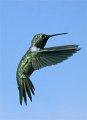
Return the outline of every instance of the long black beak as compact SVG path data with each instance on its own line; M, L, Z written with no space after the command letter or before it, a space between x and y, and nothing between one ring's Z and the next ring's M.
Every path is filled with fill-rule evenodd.
M48 38L59 35L64 35L69 33L58 33L60 34L56 34L48 35Z

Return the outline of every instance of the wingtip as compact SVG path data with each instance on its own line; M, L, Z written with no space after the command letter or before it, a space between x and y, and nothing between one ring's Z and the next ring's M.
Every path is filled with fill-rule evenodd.
M78 51L81 49L80 45L74 44L70 46L73 46L71 47Z
M77 51L81 50L81 49L80 45L75 45L77 50Z
M83 48L78 48L77 51L81 50Z

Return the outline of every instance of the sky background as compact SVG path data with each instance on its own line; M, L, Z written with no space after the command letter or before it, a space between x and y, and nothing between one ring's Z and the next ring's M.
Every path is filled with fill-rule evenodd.
M87 120L87 62L86 64L87 58L87 37L86 33L87 29L87 1L85 0L28 0L14 0L16 1L10 0L0 0L0 120ZM31 103L28 98L28 105L26 106L23 101L23 106L20 106L19 101L19 94L16 81L16 72L18 64L21 58L25 53L31 44L31 41L34 35L38 33L52 34L55 33L61 33L66 32L70 34L61 36L57 36L49 39L47 43L46 47L61 45L70 44L79 44L82 49L76 54L72 57L60 64L54 65L56 66L47 67L35 72L31 75L31 79L36 89L35 92L35 96L33 96L33 100Z

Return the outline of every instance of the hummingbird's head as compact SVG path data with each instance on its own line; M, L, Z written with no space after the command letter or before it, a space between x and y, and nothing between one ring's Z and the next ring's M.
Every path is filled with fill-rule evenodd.
M66 33L62 33L56 34L48 35L41 33L39 34L37 34L33 37L31 45L37 47L38 48L42 48L40 49L44 48L45 45L48 39L51 37L59 35L68 34Z
M32 41L32 45L37 47L38 48L44 48L45 45L48 39L48 35L40 33L41 34L37 34L33 37Z

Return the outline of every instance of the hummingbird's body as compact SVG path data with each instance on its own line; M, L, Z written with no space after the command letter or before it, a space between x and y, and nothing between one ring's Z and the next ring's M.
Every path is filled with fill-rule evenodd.
M16 75L17 79L18 86L20 99L20 103L22 106L22 103L23 97L25 102L27 105L27 101L26 92L27 94L31 101L32 101L32 99L31 92L34 96L34 94L35 89L30 79L30 75L35 71L33 70L37 70L44 67L54 65L61 62L71 56L75 53L77 52L75 51L81 50L78 47L78 45L71 45L59 46L48 48L44 48L45 45L47 41L50 37L58 35L66 34L68 33L60 33L62 34L47 35L43 34L39 34L35 35L32 41L31 45L29 49L26 53L22 58L18 66L17 73Z

